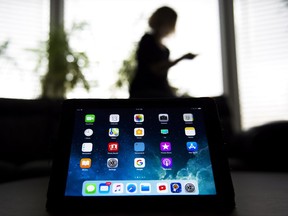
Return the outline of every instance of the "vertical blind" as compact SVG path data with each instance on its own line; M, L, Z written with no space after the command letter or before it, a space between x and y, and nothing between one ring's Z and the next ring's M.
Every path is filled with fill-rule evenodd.
M244 130L255 126L275 121L288 120L288 21L288 5L286 0L236 0L234 4L237 59L241 115L242 127Z
M46 40L49 27L49 0L27 0L23 1L19 0L0 0L0 45L2 45L6 42L8 42L8 46L0 55L0 97L19 98L35 98L39 96L40 92L40 83L41 71L35 72L34 69L36 66L38 58L37 54L27 50L40 48L40 42Z

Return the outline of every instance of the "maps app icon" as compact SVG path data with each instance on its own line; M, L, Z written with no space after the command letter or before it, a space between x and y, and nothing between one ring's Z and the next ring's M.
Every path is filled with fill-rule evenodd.
M115 137L119 136L119 128L110 128L108 133L110 137Z

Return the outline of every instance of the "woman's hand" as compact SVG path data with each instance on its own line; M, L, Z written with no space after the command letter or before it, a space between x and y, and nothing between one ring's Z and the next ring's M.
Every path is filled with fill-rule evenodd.
M198 55L196 54L188 53L184 55L183 54L182 59L191 59L189 60L193 59Z

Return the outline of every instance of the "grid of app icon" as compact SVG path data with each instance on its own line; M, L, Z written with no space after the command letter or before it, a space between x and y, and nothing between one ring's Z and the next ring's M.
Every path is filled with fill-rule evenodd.
M169 125L172 124L168 113L160 113L156 116L159 118L154 120L155 124L159 123L160 129L158 132L162 139L159 143L159 151L160 155L159 162L163 170L169 170L173 169L173 147L174 143L170 142L170 137L174 132L169 130ZM135 155L134 162L134 167L137 169L142 170L146 167L145 154L146 149L145 144L146 129L148 132L150 128L146 128L144 122L145 115L142 113L134 113L130 123L134 123L134 130L132 133L134 136L135 142L131 145L134 150ZM112 113L109 116L108 121L110 125L107 132L111 140L107 144L107 168L115 170L118 166L120 162L126 163L125 159L118 158L119 147L121 146L118 140L120 133L120 128L119 124L120 120L120 114ZM198 151L199 147L196 137L196 130L194 124L194 117L192 113L183 113L182 116L178 116L180 121L182 117L184 135L187 139L187 143L182 143L183 147L187 150L187 153L195 155ZM82 144L82 154L91 154L94 148L94 143L90 140L95 132L93 126L93 125L97 123L95 114L89 113L85 115L85 123L87 127L84 131L84 135L90 142L84 141ZM93 156L88 158L87 156L80 159L80 168L85 169L89 169L92 165ZM172 188L172 193L177 193L182 190L181 185L174 184ZM164 184L158 187L159 193L164 193L170 187ZM111 188L119 193L125 191L122 184L119 183L116 188ZM142 193L147 192L150 186L143 183L141 187L146 189ZM91 194L94 191L90 185L89 190ZM141 153L145 157L139 157ZM112 153L114 157L110 157Z

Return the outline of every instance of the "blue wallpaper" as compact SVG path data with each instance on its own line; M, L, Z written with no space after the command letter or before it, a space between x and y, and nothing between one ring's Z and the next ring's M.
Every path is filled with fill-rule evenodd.
M203 195L208 194L216 194L215 186L204 122L201 108L186 108L149 108L93 109L78 109L75 113L75 118L74 133L71 145L71 149L65 196L82 196L82 186L84 181L111 181L115 180L119 181L132 180L136 181L163 180L196 180L198 183L199 194ZM107 168L107 158L118 158L118 167L114 168ZM145 168L135 168L134 158L145 158ZM91 168L80 168L80 162L82 158L87 158L91 159ZM111 142L118 142L118 152L108 152L108 144ZM161 161L164 158L169 158L173 160L171 168L163 168ZM92 152L82 152L82 143L92 143L93 147ZM144 151L136 152L133 145L137 142L144 143L145 147ZM115 137L110 137L108 133L110 128L119 128L119 136ZM192 142L197 144L197 148L193 152L189 152L187 148L187 142ZM196 135L186 135L184 129L188 127L195 127ZM144 122L134 122L134 114L144 114ZM109 122L109 116L112 114L119 114L119 122ZM193 121L184 122L183 115L185 113L193 114ZM159 114L168 114L169 118L168 122L159 122ZM135 136L134 128L144 128L144 136ZM85 122L85 115L90 114L95 115L95 121L89 122ZM161 151L161 143L169 142L169 151ZM84 131L91 128L94 133L90 136L85 136ZM168 129L168 134L161 133L161 129Z

